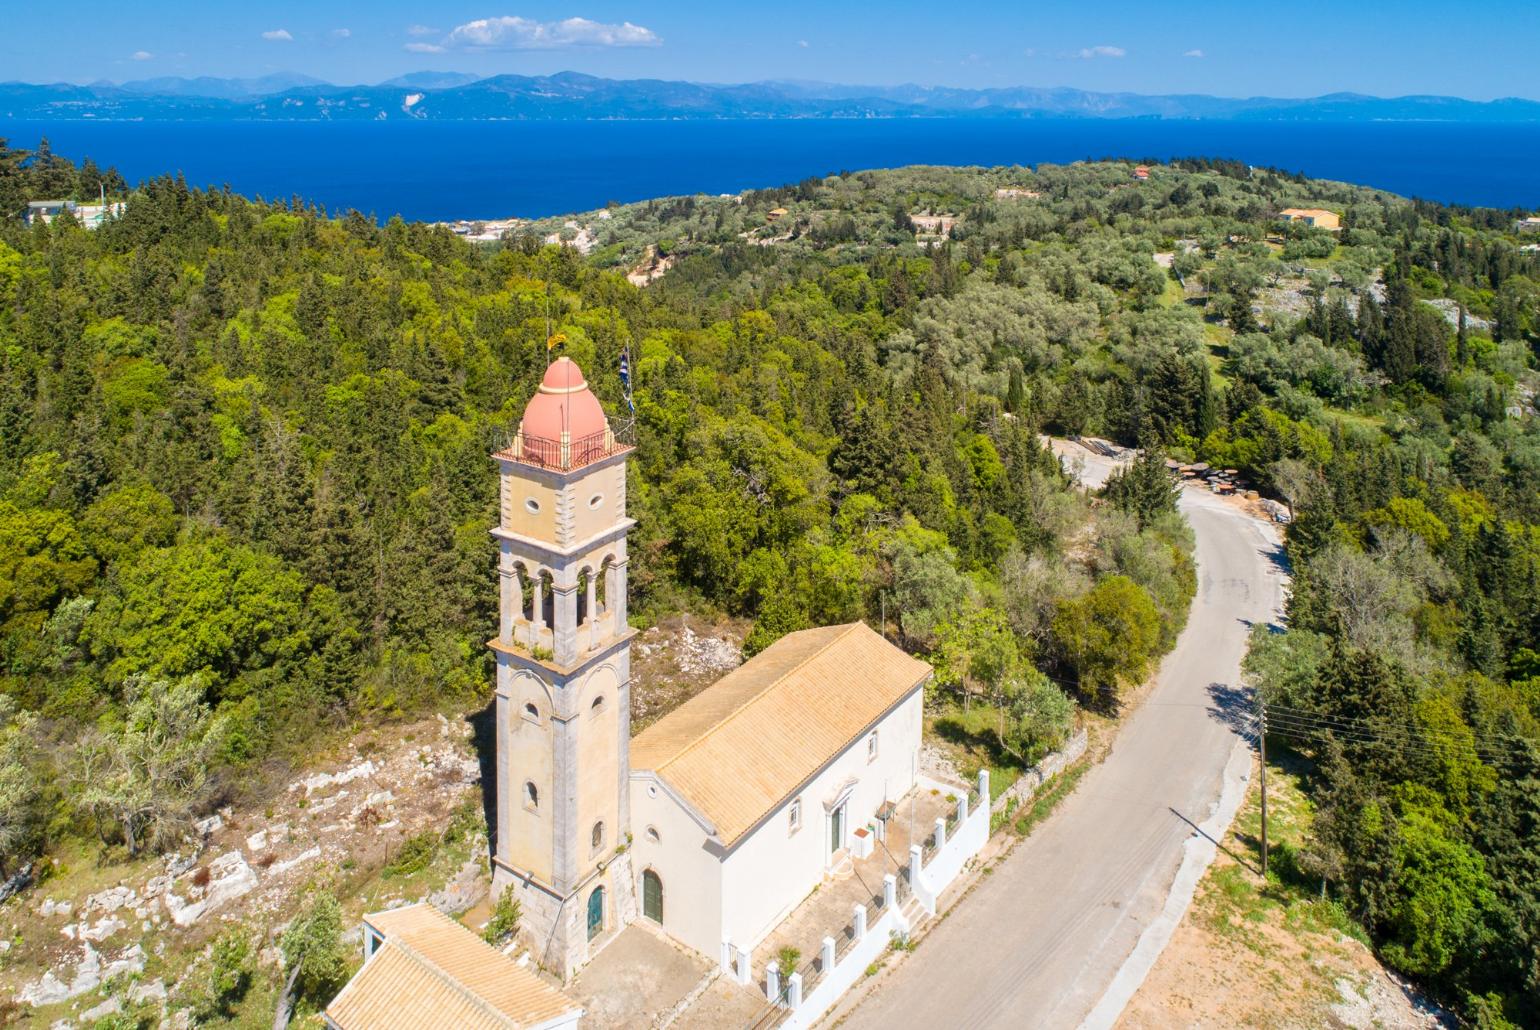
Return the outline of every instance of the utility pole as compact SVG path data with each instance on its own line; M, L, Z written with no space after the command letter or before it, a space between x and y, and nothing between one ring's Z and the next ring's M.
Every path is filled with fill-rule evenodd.
M1266 736L1267 728L1265 703L1259 691L1257 695L1258 727L1258 735L1260 758L1261 835L1260 839L1261 857L1261 871L1265 886L1268 862L1267 813L1267 769Z

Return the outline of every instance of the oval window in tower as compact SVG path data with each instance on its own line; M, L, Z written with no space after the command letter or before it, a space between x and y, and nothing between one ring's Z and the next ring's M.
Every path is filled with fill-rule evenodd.
M589 498L588 505L591 509L597 509L602 505L604 498L602 493L598 493Z
M535 498L527 498L525 502L525 508L532 514L537 514L540 510L540 504Z

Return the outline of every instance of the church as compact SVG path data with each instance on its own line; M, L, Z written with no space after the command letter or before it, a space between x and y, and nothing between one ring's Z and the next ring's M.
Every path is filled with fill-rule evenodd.
M521 932L539 964L566 980L629 923L639 920L724 966L749 954L813 889L883 837L885 818L917 782L924 688L932 671L860 622L790 633L634 738L630 734L630 629L627 622L626 464L632 449L624 429L617 434L575 363L563 355L551 363L509 443L494 454L500 474L500 521L491 532L498 545L499 622L491 647L496 659L496 796L493 891L513 887L522 908Z

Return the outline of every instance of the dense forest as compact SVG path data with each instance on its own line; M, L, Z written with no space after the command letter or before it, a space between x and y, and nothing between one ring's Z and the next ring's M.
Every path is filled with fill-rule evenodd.
M613 418L630 417L616 369L623 348L632 354L637 455L631 469L633 617L644 622L683 608L750 618L749 652L799 627L866 617L937 667L937 699L981 698L1001 711L1000 740L1028 761L1063 736L1078 704L1109 713L1177 637L1196 583L1189 532L1176 513L1163 456L1232 466L1291 507L1295 584L1287 631L1258 630L1249 669L1270 703L1276 743L1309 760L1318 815L1310 849L1282 856L1280 874L1310 880L1369 932L1383 955L1483 1025L1540 1024L1540 436L1534 406L1540 263L1499 212L1443 207L1225 161L1177 161L1136 179L1132 163L847 173L732 197L670 198L532 225L498 245L473 247L442 227L329 216L298 201L265 203L163 177L128 192L115 173L0 147L0 201L126 191L127 210L100 228L0 222L0 873L9 874L65 838L99 840L105 857L164 846L207 806L359 721L482 702L488 691L496 482L487 452L519 416L559 331ZM1105 435L1146 453L1098 499L1072 490L1040 433ZM1279 220L1290 205L1340 210L1340 233Z

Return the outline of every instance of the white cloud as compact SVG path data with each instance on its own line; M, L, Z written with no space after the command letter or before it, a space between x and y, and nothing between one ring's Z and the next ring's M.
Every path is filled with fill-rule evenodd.
M410 26L406 29L406 33L411 36L418 37L429 36L438 34L440 30L421 24L415 24Z
M1126 56L1126 50L1120 47L1105 45L1099 45L1081 49L1077 55L1082 59L1109 58L1121 58Z
M154 54L145 50L137 50L131 56L132 60L137 61L148 61L154 59Z
M293 37L287 29L280 28L273 30L265 31L261 33L261 37L265 40L270 41L292 41Z
M1201 49L1191 49L1184 52L1182 56L1186 58L1204 58L1206 53Z
M404 45L404 49L409 52L415 53L434 54L445 52L445 47L436 44L421 42L412 42Z
M804 49L809 48L810 44L808 40L803 39L797 41L797 46Z
M627 22L616 24L596 22L582 17L574 17L552 22L541 22L516 16L476 19L458 26L442 40L446 48L474 50L533 50L591 46L596 47L640 47L661 45L662 41L652 30Z
M346 39L351 37L351 31L347 28L338 28L331 31L330 35L334 38L339 39Z

